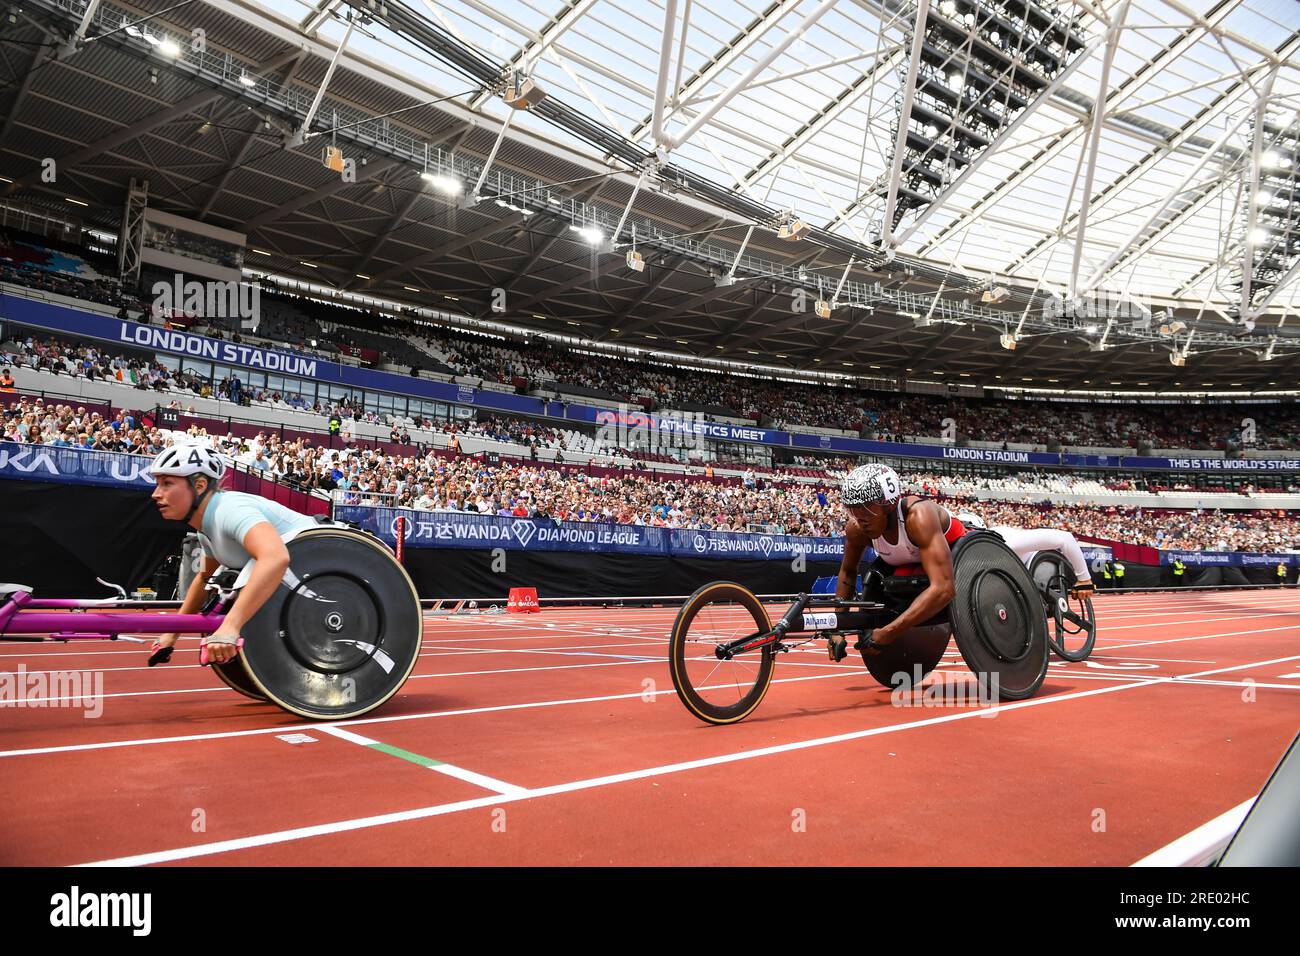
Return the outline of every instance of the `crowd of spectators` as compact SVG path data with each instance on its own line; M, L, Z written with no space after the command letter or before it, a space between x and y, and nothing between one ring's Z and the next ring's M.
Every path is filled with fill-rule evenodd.
M352 500L446 512L466 512L707 530L762 530L802 535L839 536L844 528L837 483L788 483L768 481L751 473L739 478L677 478L644 474L591 475L582 469L511 463L494 465L470 456L393 456L374 450L313 452L309 444L266 436L250 442L222 439L239 460L306 489L344 490ZM1300 547L1300 519L1293 513L1150 509L1057 504L977 501L962 495L936 495L953 510L969 508L984 516L988 523L1025 527L1063 527L1085 536L1163 548L1266 551ZM914 490L926 491L926 480L911 482Z
M124 410L108 417L97 411L89 412L86 407L36 400L18 400L1 411L0 440L22 444L116 452L154 456L170 443L171 437L158 429L141 414Z
M418 430L444 434L469 435L523 446L532 453L549 448L573 460L572 452L657 461L675 460L625 443L620 445L601 432L589 435L571 429L561 430L542 422L501 416L443 421L427 417L408 418L365 408L348 398L333 402L310 401L296 393L250 387L236 375L227 375L215 383L186 370L168 368L143 351L125 355L93 344L78 344L61 338L28 336L0 343L0 361L11 367L28 367L59 375L112 382L153 394L158 404L193 414L195 408L189 398L219 398L240 405L314 414L326 420L337 416L346 434L355 421L394 427L408 433ZM966 491L999 490L1061 492L1092 494L1119 491L1197 490L1183 482L1162 483L1154 474L1135 479L1036 471L961 478L928 474L918 477L930 486L944 485ZM737 468L753 467L760 473L783 480L826 477L845 467L849 460L841 456L798 455L786 466L750 465L721 456L707 464L697 453L690 459L695 465ZM1239 484L1240 491L1275 490L1296 486L1294 480L1266 479L1263 488Z
M1229 443L1263 449L1286 449L1300 446L1300 409L1293 405L1205 405L1165 403L1149 405L1064 403L901 396L893 398L890 407L880 410L868 430L874 438L896 433L937 437L944 432L944 420L951 419L957 435L983 441L1032 444L1044 447L1054 441L1065 447L1135 447L1144 442L1153 448L1224 449ZM1255 424L1242 427L1247 418Z
M348 500L428 510L707 530L753 530L815 536L838 536L844 527L836 482L776 482L748 472L741 478L680 477L646 473L511 462L492 463L478 457L433 452L398 455L375 449L328 449L309 438L282 438L272 430L253 437L213 436L192 425L187 437L206 439L240 465L305 491L339 492ZM1066 528L1081 536L1163 548L1259 551L1278 551L1300 547L1300 520L1294 512L1179 510L1039 502L980 501L953 489L954 478L922 474L910 477L913 490L932 493L951 510L972 509L990 525ZM80 406L20 399L4 410L0 434L5 442L153 455L180 435L155 427L145 414L122 411L108 417ZM506 428L505 423L478 423L489 428Z
M103 278L90 279L59 272L53 272L28 265L23 265L0 259L0 282L18 285L35 290L116 307L122 305L123 299L117 281Z
M160 405L192 412L193 404L186 405L185 397L218 398L240 405L301 412L326 417L337 416L347 423L361 422L448 434L457 432L532 447L639 458L668 461L673 459L644 454L644 448L608 441L600 432L592 436L557 429L536 421L495 416L448 422L426 417L408 418L373 409L346 398L333 402L306 399L298 393L251 387L237 376L228 374L215 383L183 368L171 369L156 360L151 352L136 350L128 354L92 344L82 344L52 336L37 337L30 334L0 343L0 361L11 367L26 367L59 375L105 381L157 393ZM1073 476L1044 472L1029 472L966 480L973 489L1039 490L1093 493L1114 490L1151 491L1194 489L1177 481L1164 486L1152 476L1138 481ZM757 466L759 471L789 477L820 477L844 465L845 457L797 455L788 468ZM1199 412L1184 406L1169 411L1172 418ZM719 456L712 464L728 467L745 464Z
M10 340L0 345L0 357L8 367L28 367L38 371L95 381L112 381L144 391L185 390L202 397L210 397L214 390L204 379L181 371L172 370L152 359L148 353L125 355L93 345L80 345L52 337L38 339L30 335L20 340Z

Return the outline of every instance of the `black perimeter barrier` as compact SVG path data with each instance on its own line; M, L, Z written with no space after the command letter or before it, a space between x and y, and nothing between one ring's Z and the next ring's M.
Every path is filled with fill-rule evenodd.
M186 528L180 523L163 520L149 496L148 489L122 489L4 479L0 485L0 580L32 586L38 596L102 598L110 595L96 577L122 585L129 590L155 586L155 571L180 551ZM171 593L159 593L159 599L171 599Z
M690 594L706 581L723 578L740 583L759 594L791 594L808 589L815 577L838 574L839 562L807 562L806 569L796 572L788 560L706 559L572 552L505 552L505 572L493 572L494 555L490 550L434 549L407 548L403 559L422 599L506 596L510 587L535 587L539 598L579 596L650 596Z
M758 594L794 594L808 590L816 577L839 574L839 561L808 561L804 570L795 572L790 561L731 558L690 558L567 552L535 552L505 551L505 572L493 572L494 556L490 550L406 548L403 561L422 599L478 597L505 598L510 587L536 587L539 598L689 595L704 582L723 579L739 583ZM1144 566L1126 562L1122 590L1223 587L1228 586L1277 586L1275 568L1187 568L1180 584L1171 567ZM1101 592L1114 588L1095 571L1092 578ZM1294 584L1294 571L1286 580Z
M1125 575L1118 587L1125 590L1156 588L1246 586L1266 586L1279 584L1275 566L1251 567L1187 567L1180 582L1172 566L1149 566L1125 562ZM1106 581L1099 572L1094 571L1092 576L1097 587L1103 591L1116 588L1117 581ZM1290 570L1285 580L1289 584L1295 584L1295 570Z

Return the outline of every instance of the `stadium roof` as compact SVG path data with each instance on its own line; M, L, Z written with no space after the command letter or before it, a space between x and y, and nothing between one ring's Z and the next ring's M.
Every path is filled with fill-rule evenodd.
M906 0L732 2L592 0L395 0L391 2L204 0L97 3L80 45L58 52L87 9L84 0L26 0L10 9L0 60L11 79L0 90L0 196L115 231L130 179L149 179L150 205L249 233L250 268L598 341L742 362L880 378L1049 387L1294 389L1300 358L1289 313L1300 303L1300 284L1288 268L1250 336L1239 319L1241 271L1261 184L1251 173L1274 146L1254 131L1289 127L1300 118L1300 4L1285 0L1059 0L1085 42L1067 69L927 205L885 228L900 105L908 99L917 4ZM1140 303L1123 322L1044 320L1044 296L1073 289ZM512 111L497 94L510 67L521 68L549 94L539 109ZM1132 317L1171 307L1197 338L1131 330ZM469 192L491 156L477 205L440 194L420 173L454 174ZM320 150L331 143L357 164L353 182L323 167ZM814 227L802 243L781 242L774 230L792 216ZM935 2L926 21L958 20L970 1ZM624 258L634 231L648 268L634 272ZM1011 287L1011 298L985 307L980 295L994 284ZM816 298L839 301L828 318L812 311ZM1021 329L1016 351L999 348L1000 335ZM493 288L506 289L505 314L492 313ZM295 136L330 75L305 137ZM45 157L57 161L55 182L40 178ZM614 250L607 243L636 192ZM1018 0L978 8L1000 17ZM1189 352L1183 368L1168 362L1170 350ZM603 243L575 232L599 226ZM157 41L176 38L179 56Z

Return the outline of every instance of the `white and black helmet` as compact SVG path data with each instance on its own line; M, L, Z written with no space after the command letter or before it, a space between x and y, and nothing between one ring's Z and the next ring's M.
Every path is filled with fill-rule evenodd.
M841 493L843 503L849 507L870 505L878 503L891 504L903 496L903 486L898 474L890 467L876 463L857 466L843 479Z
M148 470L148 477L167 475L182 477L205 476L215 481L221 479L227 469L223 457L206 445L179 443L165 449L156 456Z
M956 519L966 528L986 529L987 525L983 518L969 511L963 511L956 514Z

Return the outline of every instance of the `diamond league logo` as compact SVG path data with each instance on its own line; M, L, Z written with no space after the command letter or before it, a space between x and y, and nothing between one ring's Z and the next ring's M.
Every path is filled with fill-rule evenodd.
M514 534L519 541L522 547L526 548L536 533L536 528L531 522L525 521L516 521L512 529Z
M820 447L828 449L831 447L831 438L828 436L822 436L819 440Z
M694 550L700 553L704 553L707 550L708 542L704 535L697 533L694 537L692 543Z
M770 555L774 545L771 538L765 536L759 539L759 545L765 556L766 557Z

